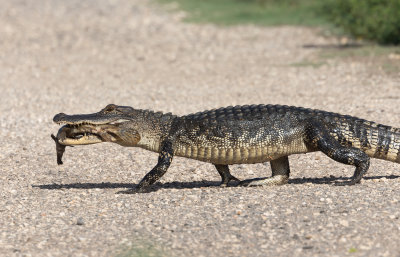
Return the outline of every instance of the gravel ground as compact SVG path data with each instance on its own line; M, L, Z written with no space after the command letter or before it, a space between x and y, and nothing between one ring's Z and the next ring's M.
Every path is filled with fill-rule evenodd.
M0 0L0 164L0 256L110 256L136 254L181 256L400 256L400 176L398 164L372 159L371 168L360 185L349 187L332 187L332 180L353 175L353 168L334 162L320 153L290 156L292 175L289 185L261 188L218 188L219 177L213 165L176 157L169 171L156 186L157 191L147 194L123 195L115 193L133 186L156 164L157 154L134 148L129 149L110 144L68 148L64 157L64 166L57 166L54 143L49 136L59 128L50 121L55 113L87 113L96 111L110 103L184 114L224 106L240 104L267 103L304 106L349 114L386 124L400 127L400 74L385 74L372 57L368 62L332 60L321 66L293 65L317 54L322 49L303 47L307 45L325 46L336 43L334 39L325 38L314 29L291 27L260 28L252 26L221 28L209 25L184 24L180 20L183 14L167 12L151 3L141 0L72 0L12 1ZM258 164L232 166L232 173L242 179L269 175L271 168Z

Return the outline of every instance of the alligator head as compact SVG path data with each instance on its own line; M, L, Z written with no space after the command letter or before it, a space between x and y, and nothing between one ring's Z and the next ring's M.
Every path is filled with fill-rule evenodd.
M54 116L53 121L62 126L59 130L57 136L51 135L56 143L57 159L57 163L62 164L62 157L66 146L83 145L94 144L104 142L112 142L124 146L136 146L153 151L158 152L159 150L161 139L168 131L173 121L176 116L169 113L165 114L153 111L136 109L126 106L119 106L112 104L108 104L105 108L98 112L91 114L85 114L69 115L61 113Z
M60 113L54 116L53 121L59 125L63 125L59 130L56 137L53 136L53 139L60 144L65 146L82 145L94 144L104 142L112 142L121 144L127 146L135 146L140 139L138 132L134 130L129 122L135 119L135 111L132 107L122 106L118 106L113 104L109 104L103 109L97 113L89 114L68 115L63 113Z

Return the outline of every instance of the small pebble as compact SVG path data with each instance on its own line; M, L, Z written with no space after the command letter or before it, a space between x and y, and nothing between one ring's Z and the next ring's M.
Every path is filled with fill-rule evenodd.
M85 223L83 218L81 217L77 219L76 225L84 225Z

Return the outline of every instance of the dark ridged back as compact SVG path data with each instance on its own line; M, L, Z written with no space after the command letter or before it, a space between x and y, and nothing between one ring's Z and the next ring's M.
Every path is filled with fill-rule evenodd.
M295 113L295 112L299 115L304 115L308 116L312 113L318 112L319 111L299 107L280 105L253 105L231 106L199 112L180 117L186 120L201 121L207 120L211 123L222 121L223 122L230 120L247 120L251 121L254 120L263 119L267 117L275 117L280 115L284 115L288 112Z

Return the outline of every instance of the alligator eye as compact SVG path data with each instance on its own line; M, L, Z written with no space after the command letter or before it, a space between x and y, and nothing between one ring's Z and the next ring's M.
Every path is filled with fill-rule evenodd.
M110 104L108 105L103 109L103 113L109 113L115 111L117 108L118 107L114 104Z

